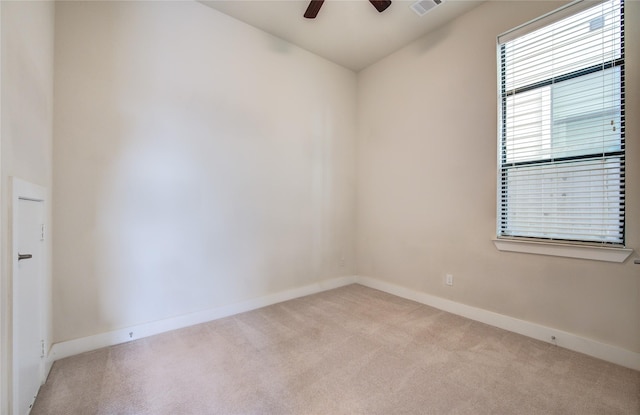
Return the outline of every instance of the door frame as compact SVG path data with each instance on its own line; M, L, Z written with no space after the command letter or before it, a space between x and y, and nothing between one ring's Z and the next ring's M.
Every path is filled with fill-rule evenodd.
M6 362L8 366L8 396L10 413L15 413L15 398L14 387L15 379L13 367L14 363L14 355L13 351L14 341L13 315L14 305L14 283L18 270L18 240L17 236L19 200L25 200L43 203L43 224L47 233L48 227L48 215L47 192L46 188L16 177L11 177L11 190L12 194L10 208L11 262L11 273L10 284L8 288L10 315L8 319L9 328L8 353ZM42 303L41 326L45 350L40 367L40 383L44 383L47 374L51 366L48 362L48 354L50 347L50 307L49 262L48 257L50 236L45 234L41 263L42 290L40 299Z

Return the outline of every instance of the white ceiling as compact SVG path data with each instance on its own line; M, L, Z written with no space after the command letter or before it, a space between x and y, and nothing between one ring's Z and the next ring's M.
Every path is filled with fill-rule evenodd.
M429 32L480 4L483 0L447 0L420 17L410 7L416 0L394 0L388 9L380 13L366 0L326 0L316 19L305 19L303 15L309 3L307 0L201 0L202 3L228 15L355 71L363 69Z

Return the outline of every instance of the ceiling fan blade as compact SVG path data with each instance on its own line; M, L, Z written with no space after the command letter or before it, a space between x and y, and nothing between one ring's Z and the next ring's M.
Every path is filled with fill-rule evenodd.
M308 7L305 12L304 15L305 18L314 19L317 15L324 1L325 0L311 0Z
M391 4L392 2L389 0L369 0L372 5L376 8L378 12L382 12L388 8Z

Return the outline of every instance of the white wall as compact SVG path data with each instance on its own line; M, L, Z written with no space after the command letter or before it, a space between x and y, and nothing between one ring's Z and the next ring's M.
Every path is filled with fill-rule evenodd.
M358 158L357 239L358 274L376 278L421 292L561 330L640 353L640 266L633 264L633 258L622 264L502 252L498 252L491 241L495 238L496 220L497 142L496 35L558 7L562 3L490 1L361 72L358 81ZM627 245L636 249L640 244L640 187L633 181L640 176L640 119L640 48L640 3L629 1L626 6L627 54ZM446 287L443 282L446 272L454 275L454 287Z
M355 132L356 74L195 2L61 2L56 5L54 159L54 336L59 342L232 303L354 273Z
M2 338L0 345L0 413L8 413L8 401L10 373L8 364L11 358L10 344L11 298L11 236L9 223L11 194L10 177L17 176L51 190L52 176L52 159L53 65L54 6L51 2L28 2L0 1L1 66L0 71L1 86L0 129L0 247L0 323ZM46 271L48 281L50 270L48 265Z

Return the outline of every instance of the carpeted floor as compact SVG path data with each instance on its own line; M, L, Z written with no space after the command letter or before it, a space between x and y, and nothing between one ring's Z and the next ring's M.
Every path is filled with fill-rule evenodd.
M640 414L640 372L628 369L447 313L359 285L352 285L211 322L56 361L45 385L41 389L32 414L367 414Z

